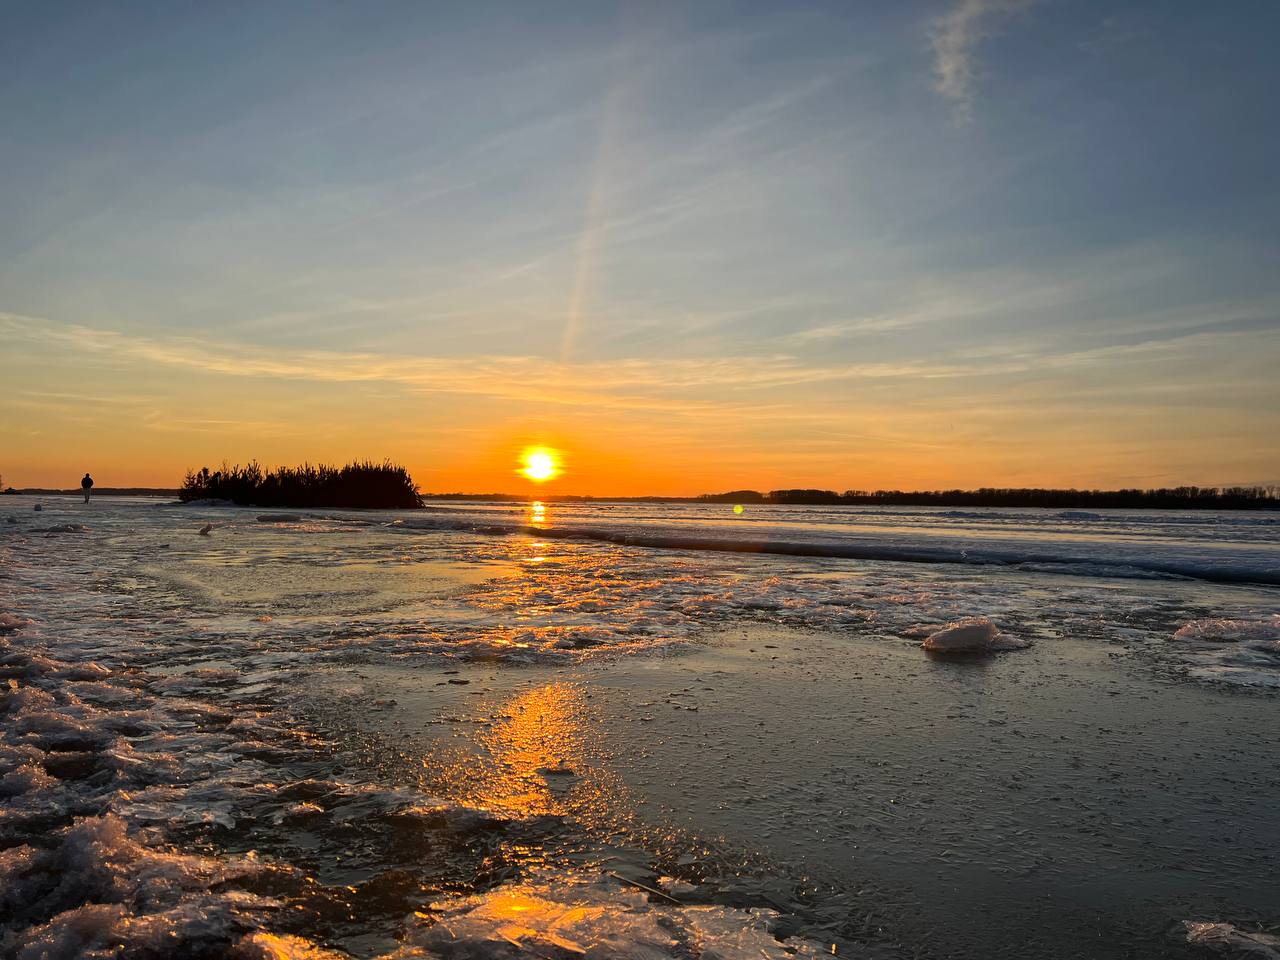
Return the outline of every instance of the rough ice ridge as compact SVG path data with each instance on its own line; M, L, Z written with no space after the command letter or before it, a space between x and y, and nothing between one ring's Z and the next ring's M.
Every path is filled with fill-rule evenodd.
M718 906L681 906L652 902L645 894L606 875L535 878L435 906L438 913L431 925L411 932L397 958L426 956L449 960L520 960L532 957L591 960L783 960L787 958L816 958L825 954L817 944L793 938L780 940L771 933L778 914L764 907L741 910Z

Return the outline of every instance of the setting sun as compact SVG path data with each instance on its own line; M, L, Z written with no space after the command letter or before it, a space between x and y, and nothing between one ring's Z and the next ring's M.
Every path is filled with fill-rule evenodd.
M525 449L521 456L522 468L517 472L535 482L544 482L553 478L560 473L558 453L548 448L538 447Z

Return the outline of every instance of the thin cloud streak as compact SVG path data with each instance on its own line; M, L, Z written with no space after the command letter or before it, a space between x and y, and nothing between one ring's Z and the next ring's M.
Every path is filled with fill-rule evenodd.
M1029 7L1035 0L963 0L931 23L930 41L934 56L935 89L951 103L955 122L964 123L971 119L976 75L975 51L980 42L998 32L1002 20Z
M934 381L1071 370L1082 367L1099 371L1111 363L1162 363L1212 346L1222 349L1235 340L1244 350L1249 339L1259 340L1256 355L1266 354L1267 330L1188 331L1181 336L1167 332L1137 342L1101 345L1050 352L1009 344L955 354L944 360L813 365L788 355L664 360L634 359L573 363L556 362L535 356L398 356L330 351L289 351L212 342L190 338L148 338L0 312L0 334L17 340L54 345L117 361L193 370L222 375L340 383L391 383L426 393L462 394L518 402L664 411L693 414L759 404L758 391L855 381ZM700 399L699 391L714 391L717 400Z
M849 379L958 375L962 368L919 362L808 366L790 356L655 360L633 359L579 363L556 362L533 356L395 357L381 354L328 351L289 351L245 347L187 338L142 338L115 331L60 324L10 313L0 313L0 332L7 337L68 348L114 360L198 370L209 373L324 382L393 382L422 391L486 396L494 399L573 405L579 404L690 412L735 406L724 402L701 403L687 396L666 396L669 392L709 389L747 395L758 390Z

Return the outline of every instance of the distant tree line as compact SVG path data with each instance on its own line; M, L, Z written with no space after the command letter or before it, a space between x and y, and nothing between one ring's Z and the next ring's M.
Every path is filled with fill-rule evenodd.
M205 499L226 500L237 504L264 507L297 507L406 509L422 507L422 499L412 478L405 467L386 461L380 464L368 461L353 462L341 467L309 464L266 470L255 461L245 466L225 464L214 472L207 468L188 472L178 493L183 502Z
M1179 486L1174 488L1099 490L1021 488L981 488L974 490L905 491L897 490L847 490L841 493L819 489L788 489L768 491L738 490L720 494L708 494L698 498L704 501L742 503L884 505L983 507L1103 508L1202 509L1280 509L1280 486L1224 487Z

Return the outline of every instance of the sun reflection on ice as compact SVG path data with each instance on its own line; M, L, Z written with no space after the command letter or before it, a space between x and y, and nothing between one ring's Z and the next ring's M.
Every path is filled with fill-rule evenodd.
M588 715L588 697L577 684L556 681L522 691L489 714L493 724L478 733L471 749L435 751L422 762L433 772L434 786L458 802L514 819L527 819L545 816L571 816L579 827L606 835L625 830L638 835L637 798L600 759L596 733ZM504 846L505 853L514 862L537 863L545 853L538 848L516 849Z
M574 787L585 764L582 747L582 693L567 683L550 683L520 694L506 705L500 719L479 741L489 755L489 761L471 765L454 773L462 780L459 791L477 805L511 816L526 817L555 813L561 808L558 791Z

